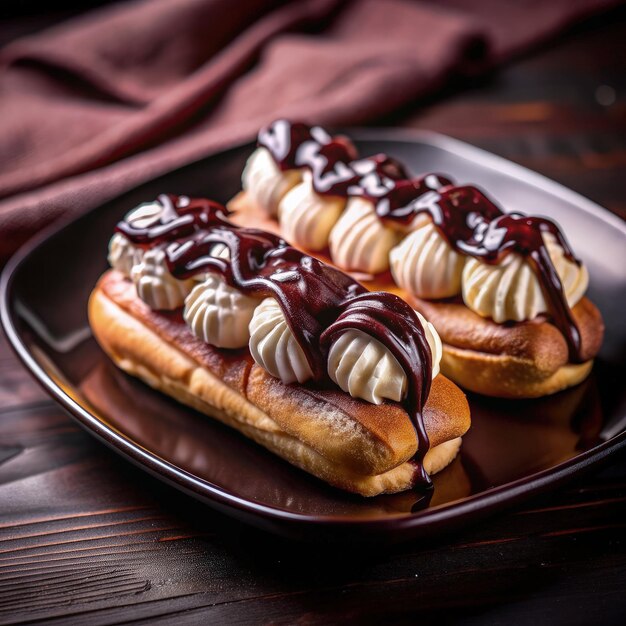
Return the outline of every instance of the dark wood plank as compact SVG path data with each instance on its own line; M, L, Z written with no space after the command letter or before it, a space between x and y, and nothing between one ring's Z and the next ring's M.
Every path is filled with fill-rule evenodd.
M19 365L0 336L0 624L35 622L51 624L174 623L297 623L463 621L471 623L620 623L626 613L626 457L618 458L602 472L503 515L434 541L359 551L349 546L297 546L240 525L177 493L129 465L89 437L54 405ZM475 84L455 88L382 122L432 129L462 138L553 177L626 217L623 181L626 174L625 103L626 57L617 54L626 35L623 11L578 31L562 41ZM597 91L604 84L615 90L615 103L607 103L607 91Z
M35 384L29 373L19 364L10 350L4 334L0 330L0 413L10 408L51 401L41 388Z

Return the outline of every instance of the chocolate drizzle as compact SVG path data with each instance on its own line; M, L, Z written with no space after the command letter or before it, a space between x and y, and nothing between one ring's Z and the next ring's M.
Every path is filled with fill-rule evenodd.
M320 195L336 195L344 197L363 197L374 204L376 214L382 220L408 227L419 214L428 214L440 234L455 251L489 264L499 264L507 254L518 253L527 260L537 277L553 320L567 342L571 362L582 361L580 334L563 291L563 287L542 237L543 233L551 233L563 249L567 259L579 265L558 226L546 218L504 213L478 189L472 186L456 186L446 177L431 173L418 178L411 178L401 163L383 154L349 162L347 151L333 150L331 137L318 126L312 129L302 124L291 124L283 119L271 125L270 136L289 137L281 142L262 141L260 134L259 144L266 146L280 165L282 155L287 153L289 166L305 168L311 170L313 187Z
M410 383L403 403L406 411L411 415L412 407L424 407L429 394L432 374L432 355L424 332L414 332L414 312L399 296L386 292L366 292L358 295L347 302L339 316L321 335L320 340L326 354L335 339L343 332L350 329L357 329L375 338L388 348L399 362ZM423 467L423 458L429 447L429 440L420 411L414 415L412 420L417 435L418 445L417 468L419 473L418 482L428 485L430 480Z
M219 273L228 284L245 294L259 298L274 297L278 302L296 339L303 350L313 373L313 377L318 383L326 380L326 360L319 350L319 338L323 329L332 323L339 307L356 295L365 292L365 288L345 274L293 248L277 236L260 230L240 228L218 219L213 227L200 237L185 241L169 256L168 263L170 270L175 277L183 279L198 273L211 271ZM217 244L228 246L230 259L215 258L211 253Z
M227 220L228 211L219 204L204 200L191 200L174 196L161 196L160 201L168 206L158 223L146 228L138 228L124 222L118 223L118 231L124 233L131 241L145 245L160 245L176 241L177 245L166 247L168 269L176 278L183 279L204 272L219 273L227 284L248 295L260 298L273 297L279 303L289 326L306 357L317 384L334 386L327 372L328 351L335 338L348 329L360 329L382 342L399 362L407 378L407 393L402 405L409 416L416 432L418 448L413 460L417 470L416 483L427 487L432 484L423 467L423 459L430 445L421 414L430 390L432 371L432 356L422 325L413 309L399 297L386 292L372 292L343 272L290 246L280 237L261 230L238 227ZM229 259L211 255L216 246L228 247Z
M162 208L160 214L148 225L140 226L131 222L123 220L117 224L115 230L128 238L133 244L141 246L152 246L159 243L171 242L179 238L186 237L212 224L217 215L227 216L230 212L219 203L206 199L191 199L186 196L178 196L171 194L162 194L158 196L157 202Z
M538 280L554 322L567 341L570 362L581 362L581 336L564 293L562 284L551 258L543 237L544 232L553 235L568 260L580 266L580 262L574 255L563 234L555 223L546 218L515 213L505 214L478 189L471 186L460 187L450 186L438 192L430 192L416 199L412 206L412 213L414 217L422 213L428 214L440 234L456 252L475 258L486 264L497 265L510 253L520 254L530 265Z
M318 126L311 127L300 122L292 123L286 120L278 120L261 130L258 135L258 145L267 149L281 170L287 170L296 168L309 167L320 176L327 174L337 167L350 162L357 157L357 150L347 137L340 136L332 137L322 128Z
M258 136L258 145L267 149L275 162L283 170L298 168L310 170L313 187L318 194L346 197L363 196L377 205L377 212L381 217L399 219L408 202L426 191L450 185L451 181L439 175L431 174L411 180L404 166L394 158L382 153L367 158L357 159L357 151L349 139L341 136L332 137L319 126L310 127L302 123L291 123L286 120L278 120L261 130Z

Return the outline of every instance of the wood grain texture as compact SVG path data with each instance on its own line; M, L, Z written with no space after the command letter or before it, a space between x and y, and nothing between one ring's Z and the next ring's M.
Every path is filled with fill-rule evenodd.
M461 618L468 623L539 624L621 623L626 612L626 459L622 456L604 471L518 509L436 541L361 552L349 548L293 545L231 521L170 489L125 462L80 430L31 380L0 337L0 624L41 622L48 624L177 623L307 624L453 621ZM624 181L626 174L625 101L626 57L617 54L626 36L626 11L620 10L573 33L552 46L473 85L465 84L383 121L390 124L433 129L466 140L539 171L583 193L625 218ZM601 84L614 89L615 103L602 104Z

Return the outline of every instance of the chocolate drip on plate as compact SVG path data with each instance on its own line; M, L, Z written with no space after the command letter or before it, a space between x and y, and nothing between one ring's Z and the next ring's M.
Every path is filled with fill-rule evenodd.
M327 352L332 343L341 333L351 329L356 329L370 335L385 345L399 362L407 377L408 385L407 393L403 403L405 409L412 419L417 435L418 449L414 458L419 472L417 480L420 484L429 485L431 480L424 469L423 463L424 457L429 448L429 439L421 415L421 409L425 404L430 391L432 372L432 355L424 332L413 332L413 310L398 296L385 292L368 292L358 295L347 302L338 318L322 334L320 339Z

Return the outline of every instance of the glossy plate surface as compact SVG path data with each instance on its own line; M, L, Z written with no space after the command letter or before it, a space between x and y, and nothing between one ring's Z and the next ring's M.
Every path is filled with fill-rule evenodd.
M23 362L40 382L87 430L140 466L182 490L233 516L275 532L294 537L363 540L397 540L445 531L557 485L602 462L626 444L626 395L624 381L626 330L622 308L626 291L626 229L620 220L581 196L521 167L457 141L434 134L386 130L348 130L363 154L386 152L404 161L412 172L435 171L449 173L457 182L481 185L506 209L539 213L555 218L563 227L575 251L589 267L591 278L589 296L603 312L607 328L603 350L590 378L577 388L541 400L507 401L470 396L473 424L454 463L434 479L435 489L429 504L415 492L365 499L340 492L298 470L230 429L173 401L117 370L94 342L87 321L87 298L99 275L106 269L106 248L115 223L132 207L163 192L211 197L225 202L239 190L240 174L253 145L237 147L171 173L146 184L60 228L44 233L12 260L2 276L2 320L10 340Z

